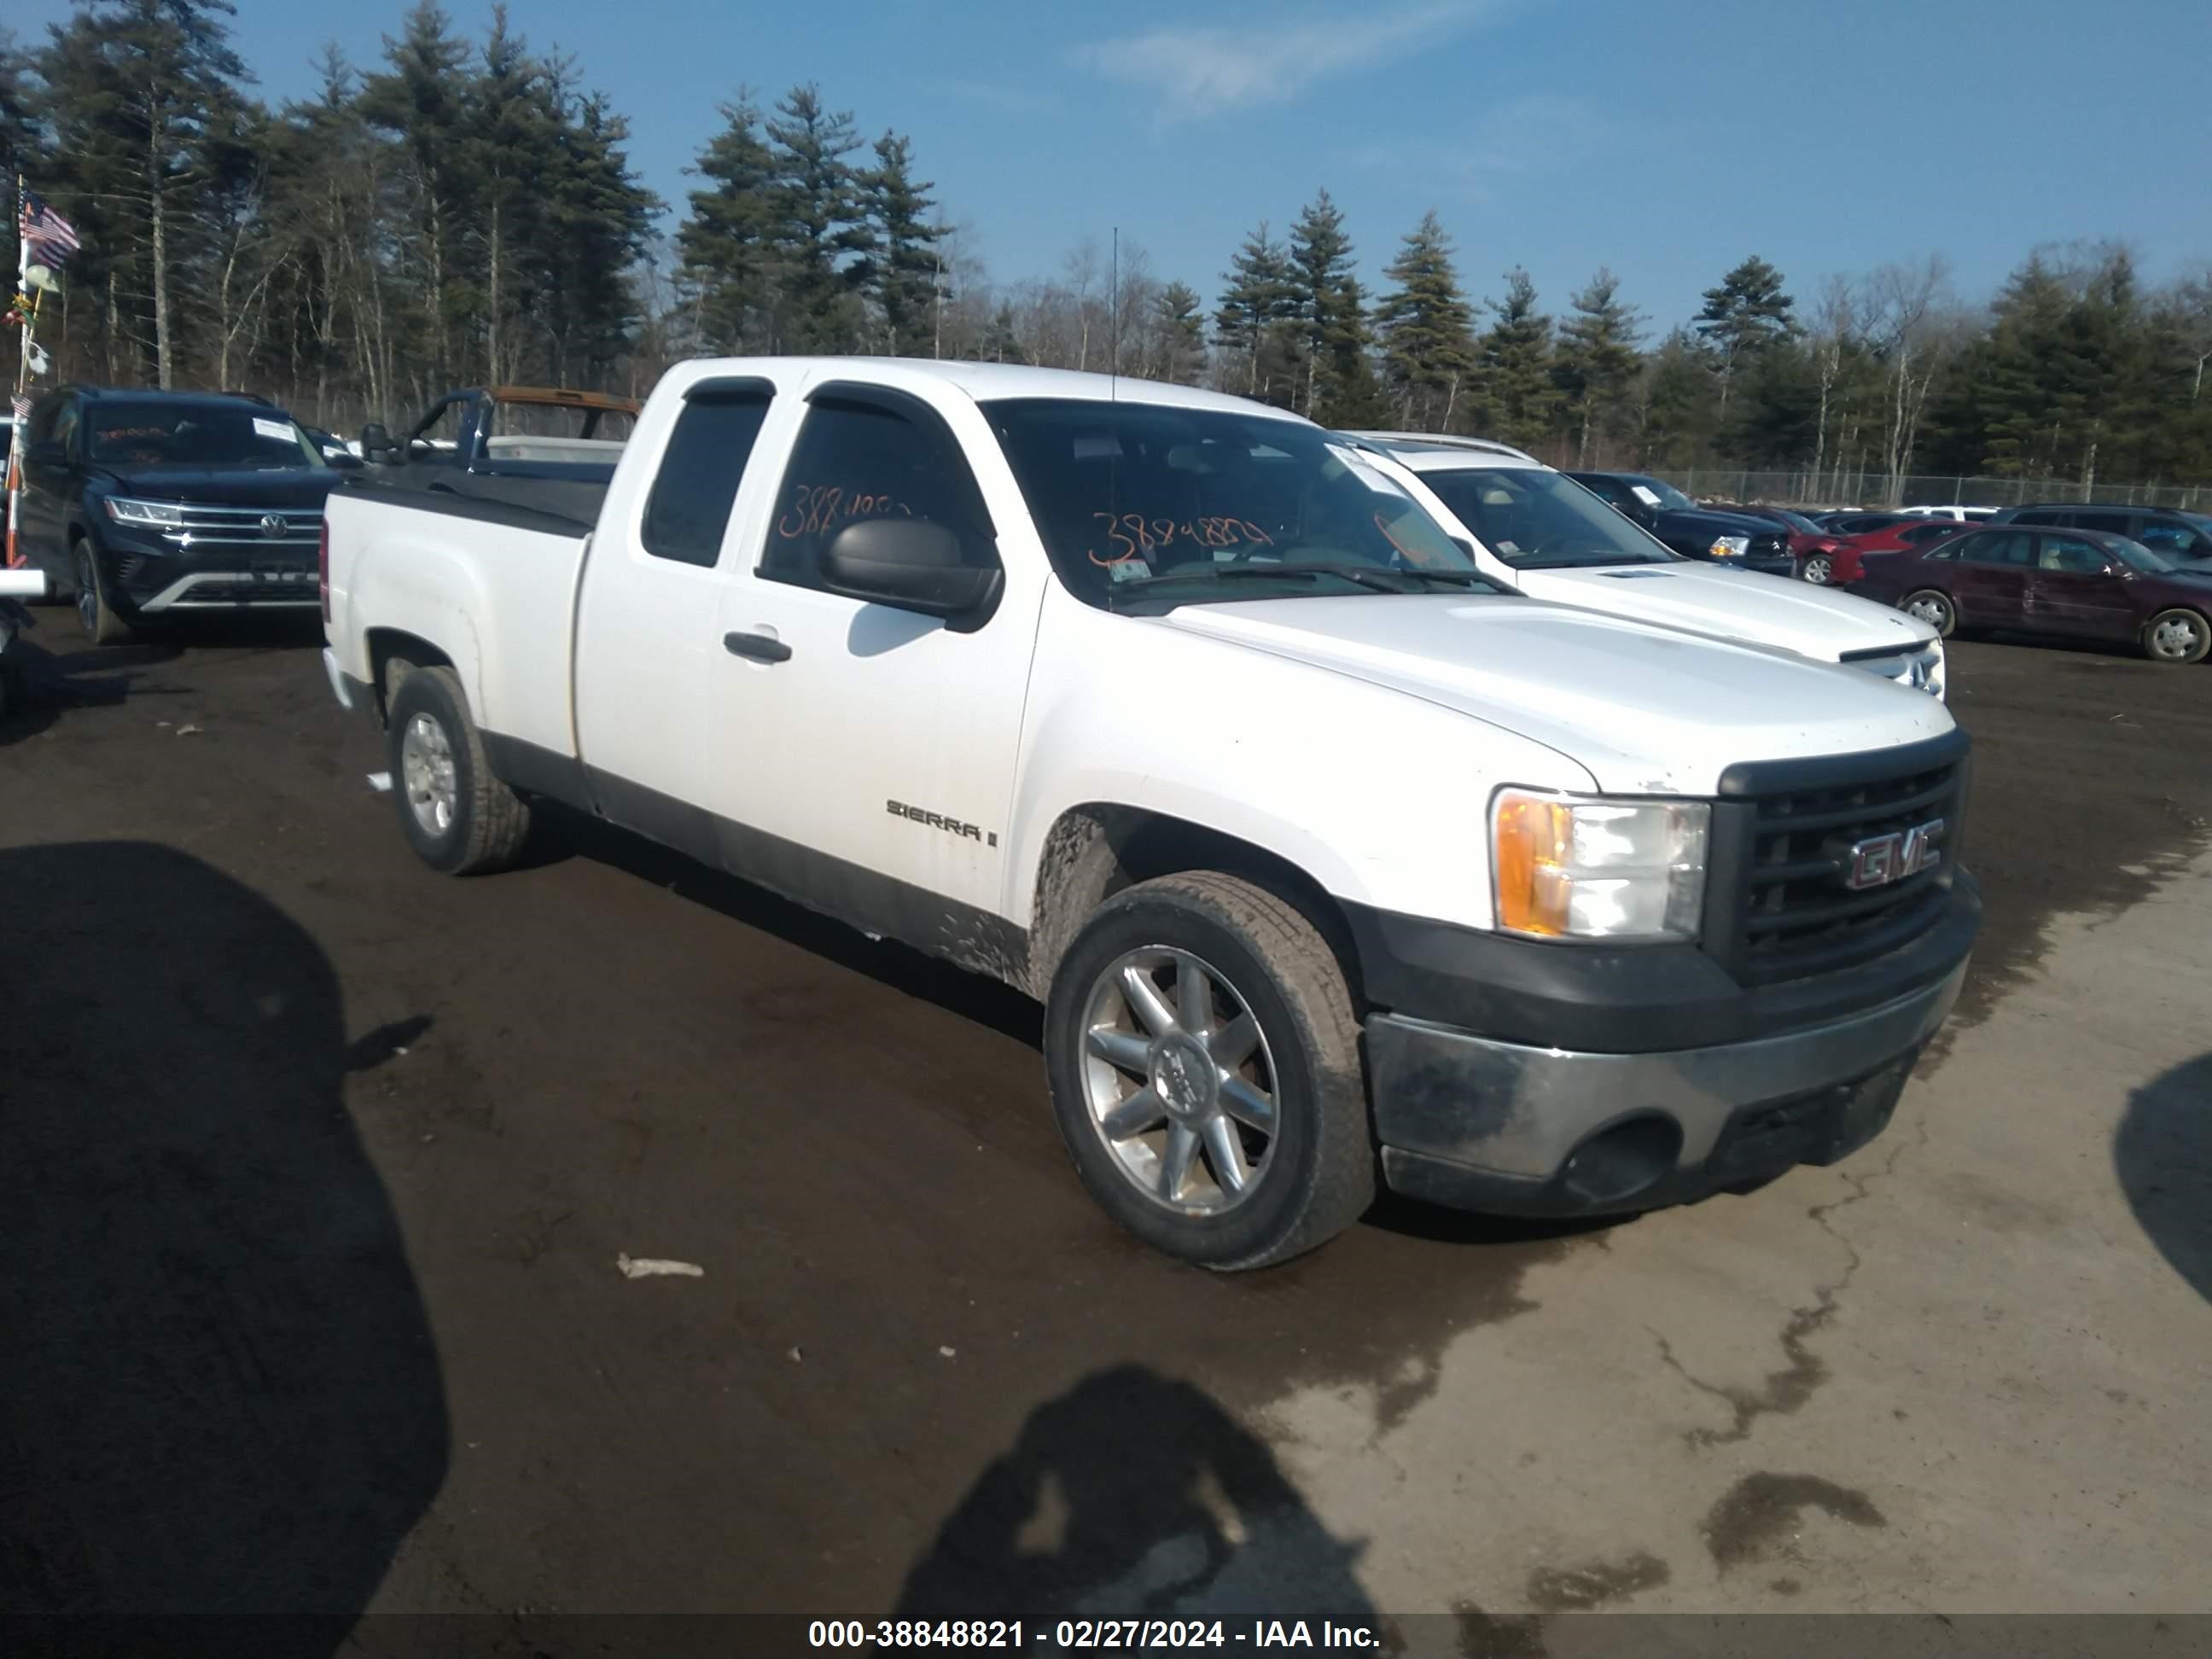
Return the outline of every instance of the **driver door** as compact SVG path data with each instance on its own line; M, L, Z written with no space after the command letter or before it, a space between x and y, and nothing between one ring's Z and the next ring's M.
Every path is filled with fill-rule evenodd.
M957 623L830 591L821 555L840 531L859 521L897 517L928 520L957 530L978 556L996 559L996 528L1028 520L1001 461L995 513L968 458L995 442L972 407L926 381L908 390L830 380L812 386L780 486L732 557L739 567L721 592L715 630L724 646L709 673L709 745L748 757L710 780L728 868L826 911L924 945L958 943L935 939L957 908L995 914L1001 904L1006 820L1043 585L1042 559L1006 561L1001 596L980 623ZM955 434L954 418L971 429L966 446Z

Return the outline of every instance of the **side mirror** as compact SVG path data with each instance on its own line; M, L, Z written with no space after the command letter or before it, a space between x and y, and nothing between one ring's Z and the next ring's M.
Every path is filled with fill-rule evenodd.
M1477 548L1472 538L1455 536L1449 538L1455 545L1468 556L1471 561L1478 558Z
M917 519L880 519L848 524L832 538L821 555L821 569L830 589L847 596L949 619L985 612L996 601L1004 574L994 563L986 567L964 562L961 535L944 525Z
M388 431L382 424L372 422L364 425L361 435L362 459L365 460L381 460L391 449L392 446Z

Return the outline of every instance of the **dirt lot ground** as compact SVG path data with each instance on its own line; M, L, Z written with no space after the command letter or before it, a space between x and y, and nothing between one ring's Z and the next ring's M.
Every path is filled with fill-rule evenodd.
M1264 1275L1218 1279L1171 1267L1113 1231L1072 1179L1043 1104L1033 1006L586 824L568 823L521 872L454 883L419 868L363 775L383 764L373 737L331 705L308 632L237 628L194 644L75 653L67 612L42 612L48 697L0 728L0 1610L167 1607L480 1612L775 1609L816 1615L1328 1606L1496 1621L1565 1609L2207 1611L2212 1542L2212 674L2030 645L1959 647L1954 708L1979 743L1966 860L1984 881L1990 923L1960 1015L1884 1138L1842 1167L1608 1228L1538 1231L1389 1206L1319 1255ZM704 1277L625 1278L621 1255L695 1261Z

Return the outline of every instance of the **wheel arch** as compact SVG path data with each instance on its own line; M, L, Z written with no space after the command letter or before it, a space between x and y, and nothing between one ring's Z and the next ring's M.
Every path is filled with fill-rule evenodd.
M1316 928L1337 959L1357 1008L1364 1005L1353 932L1340 904L1314 876L1285 856L1243 838L1158 810L1093 801L1064 810L1046 834L1035 884L1028 955L1030 989L1045 999L1060 962L1087 920L1114 895L1146 880L1193 871L1211 870L1247 879L1292 905Z
M401 629L379 628L369 629L366 636L370 667L370 685L379 727L387 725L390 700L397 683L394 669L398 666L443 666L459 671L451 655L429 641Z

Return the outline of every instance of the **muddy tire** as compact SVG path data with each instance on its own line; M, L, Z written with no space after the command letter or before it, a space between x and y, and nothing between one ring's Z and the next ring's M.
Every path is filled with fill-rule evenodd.
M132 636L132 627L110 604L99 574L98 565L88 543L80 538L72 543L70 561L75 592L75 609L82 634L94 646L101 647L126 643Z
M527 803L494 774L458 678L449 667L408 667L389 702L386 738L393 796L403 832L419 857L433 869L453 876L486 873L511 866L529 836L531 813Z
M1146 882L1114 896L1088 920L1060 962L1048 1000L1045 1035L1048 1075L1056 1120L1079 1174L1096 1200L1127 1230L1169 1255L1218 1271L1272 1266L1320 1245L1352 1223L1373 1200L1375 1170L1354 1008L1338 960L1312 922L1285 900L1241 878L1201 871Z
M2145 655L2154 662L2174 666L2199 663L2212 651L2212 626L2203 614L2179 606L2164 611L2153 617L2142 631L2142 647Z

